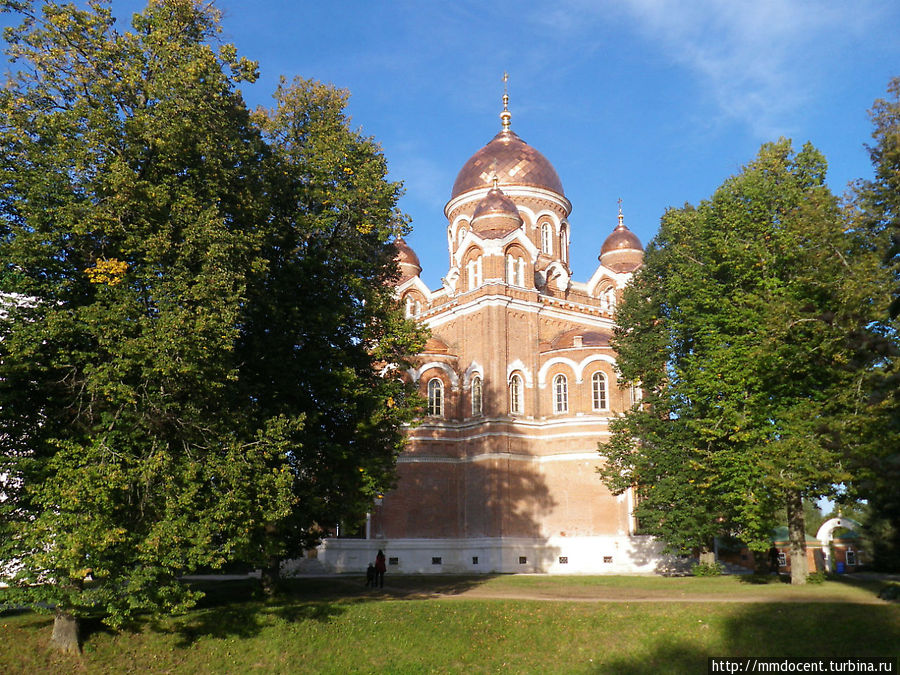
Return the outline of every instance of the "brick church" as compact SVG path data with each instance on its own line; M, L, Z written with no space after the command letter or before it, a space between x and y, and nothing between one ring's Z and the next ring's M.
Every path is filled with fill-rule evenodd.
M613 497L600 480L598 444L608 439L610 418L631 406L639 392L617 387L616 356L610 345L616 304L626 283L642 261L642 243L625 226L620 208L617 224L603 242L598 241L599 265L586 282L572 280L569 263L571 205L552 163L513 132L505 94L500 132L462 166L445 209L449 268L439 289L431 290L422 282L419 259L403 240L397 242L401 276L395 289L408 316L427 324L433 335L408 374L427 400L425 418L409 431L409 444L398 460L398 484L372 507L363 539L328 538L318 550L319 562L332 571L362 571L381 548L389 559L388 573L487 572L616 573L654 570L659 561L658 548L649 538L635 535L631 493Z

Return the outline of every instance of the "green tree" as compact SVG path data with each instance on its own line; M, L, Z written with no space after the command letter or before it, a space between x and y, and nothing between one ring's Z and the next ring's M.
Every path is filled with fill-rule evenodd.
M11 581L10 602L55 608L54 642L66 649L78 648L78 618L97 613L115 627L142 611L169 611L188 606L196 597L178 578L191 570L294 553L314 536L316 524L359 513L364 500L388 485L401 431L416 403L395 380L376 377L371 366L417 344L418 332L404 321L383 284L395 271L389 240L402 229L393 211L399 187L384 181L384 161L372 142L349 133L339 108L321 106L321 124L301 131L300 118L314 110L295 106L296 120L250 116L236 86L255 77L255 64L238 57L233 46L217 44L218 14L211 4L184 0L155 0L124 34L117 31L107 2L92 2L86 10L56 3L6 0L0 7L21 14L22 25L6 30L9 54L20 66L0 92L0 472L0 556ZM329 237L332 249L306 245ZM301 97L305 84L279 96Z
M247 325L237 351L247 367L242 377L250 418L264 420L276 415L303 415L297 448L289 457L295 474L293 489L295 509L271 525L262 544L265 586L271 592L283 557L297 554L320 538L322 531L344 520L356 524L371 508L373 497L392 486L396 457L406 440L402 425L412 421L419 409L416 391L398 377L409 364L403 355L419 352L424 343L424 329L403 317L390 284L397 276L395 238L404 228L396 207L402 185L387 181L387 163L374 141L352 130L344 111L349 93L318 82L298 79L290 85L280 83L272 110L257 110L257 121L272 152L267 162L267 183L271 205L270 218L262 230L267 268L252 285Z
M860 182L856 187L857 217L862 226L883 237L885 251L884 262L887 267L892 289L892 303L890 309L892 328L883 342L872 344L870 348L880 356L878 367L874 369L869 383L870 399L875 422L861 437L870 449L857 464L858 477L852 487L852 497L868 500L867 517L864 524L874 548L875 565L885 569L900 569L900 449L900 346L897 339L900 334L900 78L896 78L888 86L889 98L877 100L870 114L874 124L873 137L874 143L869 149L875 172L873 180Z
M763 146L757 158L698 206L668 211L617 314L616 344L622 381L643 386L644 402L614 423L611 443L600 448L607 458L603 478L616 493L633 486L637 492L636 514L644 531L658 535L673 548L709 547L714 535L740 536L754 551L767 549L777 508L786 507L792 546L792 582L804 583L806 575L803 500L831 494L835 485L852 479L846 461L864 397L862 386L874 356L862 347L864 337L877 331L879 312L886 304L882 271L871 232L847 227L847 217L824 183L826 164L821 154L808 144L795 154L788 140Z

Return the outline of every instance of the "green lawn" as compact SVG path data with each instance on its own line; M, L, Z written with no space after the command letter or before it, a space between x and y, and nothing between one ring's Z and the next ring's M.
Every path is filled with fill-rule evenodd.
M203 673L286 672L324 673L535 672L661 673L706 672L707 656L900 656L900 604L872 603L878 586L833 582L797 589L779 583L757 586L732 578L582 577L500 576L491 578L429 577L391 577L384 592L368 593L355 578L319 579L293 582L283 600L267 603L255 598L253 587L245 583L214 586L203 606L184 616L147 622L127 632L113 633L95 624L85 642L81 661L58 655L48 648L50 618L25 613L0 615L0 673L78 672L95 673L152 672Z

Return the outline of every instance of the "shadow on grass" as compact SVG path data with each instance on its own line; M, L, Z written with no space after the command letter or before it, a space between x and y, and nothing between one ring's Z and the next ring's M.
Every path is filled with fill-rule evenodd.
M608 661L595 668L593 672L622 674L706 672L709 657L823 658L898 657L900 653L900 622L896 608L888 605L859 605L839 603L820 604L792 603L788 604L760 604L748 605L719 623L712 617L713 631L698 625L696 635L682 639L663 639L645 653L628 655Z
M739 578L739 582L743 584L754 585L785 584L790 584L790 575L774 574L768 574L752 573L754 574L741 575Z
M363 577L333 576L285 580L280 584L278 596L265 598L258 580L252 579L222 581L206 580L191 583L192 588L203 591L204 596L190 613L173 621L148 621L149 627L158 632L178 633L177 647L187 647L202 638L251 638L256 636L275 618L288 622L314 621L331 622L342 615L349 604L390 600L410 600L460 594L488 580L490 575L470 576L404 575L386 577L385 588L367 589Z

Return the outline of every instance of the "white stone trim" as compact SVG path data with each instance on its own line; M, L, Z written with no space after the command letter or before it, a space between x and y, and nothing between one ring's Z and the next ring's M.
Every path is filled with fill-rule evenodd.
M571 214L572 204L567 198L553 191L537 187L527 186L501 185L500 188L504 194L515 202L515 197L528 197L547 200L561 207L566 214ZM444 216L449 219L449 214L458 207L471 203L477 203L490 191L491 187L487 186L465 192L450 200L444 207Z
M364 574L368 564L373 561L377 550L382 549L388 558L398 558L398 565L388 565L385 584L391 586L391 574L464 573L486 573L610 574L661 573L678 569L680 560L662 555L662 543L644 535L613 534L589 536L563 536L556 534L542 537L477 537L450 539L391 539L381 538L359 539L327 539L319 546L317 559L327 572ZM302 565L287 564L286 575L292 568L302 573ZM441 564L433 564L433 558L441 558ZM525 564L519 564L519 557L527 558ZM568 559L566 564L560 563L560 556ZM473 557L478 557L478 564L473 564ZM612 560L604 564L604 558Z
M472 361L472 362L463 374L463 386L467 388L470 386L473 376L477 375L482 378L482 383L484 384L484 367L476 361Z
M529 370L521 359L517 359L507 365L506 382L507 386L509 385L510 379L513 373L517 371L521 372L526 388L533 388L533 378L530 368Z
M418 384L423 373L429 369L435 367L445 372L450 380L451 386L454 390L459 390L459 378L455 371L446 363L436 361L432 361L422 365L417 368L410 368L408 371L414 383Z

